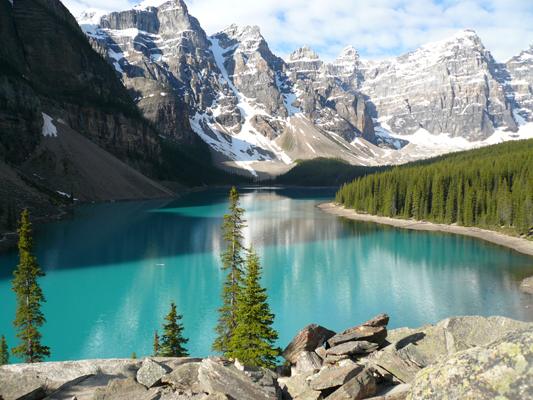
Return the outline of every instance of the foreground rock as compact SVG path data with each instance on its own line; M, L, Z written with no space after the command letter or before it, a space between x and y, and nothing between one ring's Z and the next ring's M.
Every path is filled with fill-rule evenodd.
M0 398L4 400L28 399L39 400L46 398L50 400L61 399L94 400L121 399L128 400L143 399L207 399L274 400L281 399L281 391L277 382L277 375L270 370L239 364L235 365L227 359L218 357L210 357L205 359L191 358L157 358L137 359L91 360L8 365L0 367Z
M346 400L371 399L375 400L432 399L520 399L533 398L533 323L526 323L502 317L472 317L450 317L435 325L425 325L416 329L402 328L389 331L386 339L380 344L366 340L369 336L354 335L350 340L325 349L326 337L333 338L335 333L317 325L311 325L303 329L292 342L289 354L299 353L290 367L286 365L277 369L282 376L291 371L293 375L280 377L270 369L251 366L221 357L195 358L157 358L110 360L92 360L8 365L0 367L0 399L97 400L186 400ZM385 328L389 318L382 315L335 336L353 335L367 328Z
M407 399L441 399L445 397L449 399L524 399L533 398L533 327L525 331L518 331L510 333L487 345L473 348L447 357L437 364L429 367L420 372L412 384L412 390Z

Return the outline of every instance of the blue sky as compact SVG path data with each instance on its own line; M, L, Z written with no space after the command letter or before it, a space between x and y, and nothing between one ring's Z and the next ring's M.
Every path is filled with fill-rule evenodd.
M376 60L397 56L416 49L426 43L445 39L461 29L473 29L498 61L506 59L533 44L533 0L470 0L466 1L444 0L299 0L185 0L191 14L197 18L208 36L233 23L240 25L257 25L274 53L283 58L289 53L304 45L308 45L326 62L333 60L346 46L353 45L362 57ZM76 17L85 9L93 7L108 11L126 10L139 2L127 0L62 0Z

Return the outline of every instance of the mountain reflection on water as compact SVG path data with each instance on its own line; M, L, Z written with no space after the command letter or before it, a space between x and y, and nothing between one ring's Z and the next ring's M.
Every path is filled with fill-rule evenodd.
M338 332L384 312L391 316L390 327L415 327L454 315L502 315L523 320L533 320L533 298L518 291L518 281L533 273L533 259L510 250L468 237L432 232L417 232L336 217L323 213L314 206L333 198L335 190L239 189L248 226L244 231L246 246L253 242L264 268L262 283L268 290L270 308L276 314L275 327L280 333L279 346L285 347L298 331L309 323L318 323ZM37 259L47 276L40 281L47 300L42 309L48 321L42 329L44 345L51 346L52 360L128 357L135 351L138 357L151 355L154 331L159 329L173 299L183 319L190 355L209 356L217 316L215 309L220 306L220 285L226 274L220 270L220 254L225 248L220 228L223 214L227 213L229 188L187 194L179 199L91 204L77 208L73 219L39 227L35 234ZM0 333L4 333L10 346L15 344L13 328L15 301L11 288L12 271L18 263L16 250L0 254Z

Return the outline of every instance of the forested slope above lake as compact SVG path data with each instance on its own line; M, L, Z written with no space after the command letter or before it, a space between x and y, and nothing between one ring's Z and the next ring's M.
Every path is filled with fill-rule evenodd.
M533 230L533 139L499 144L471 151L452 154L423 162L414 163L359 178L341 187L336 196L335 202L358 211L375 215L431 221L431 222L472 226L496 230L503 230L507 233L532 236Z

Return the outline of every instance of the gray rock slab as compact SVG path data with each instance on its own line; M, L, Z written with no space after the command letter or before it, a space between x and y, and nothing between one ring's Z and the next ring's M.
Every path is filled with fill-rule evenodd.
M167 372L163 366L149 358L148 358L143 361L141 368L138 370L136 378L138 382L148 388L150 388L159 383L160 383L161 379Z
M452 399L533 399L533 327L523 331L518 331L507 334L493 342L483 346L473 348L448 356L438 363L430 366L419 372L412 384L412 389L407 398L411 400L420 399L428 400L445 398Z
M324 396L323 398L322 392L310 390L303 393L299 396L293 399L296 400L323 400Z
M143 361L130 359L98 359L94 360L83 360L77 361L13 364L4 365L0 367L0 392L4 400L15 400L31 391L41 387L45 388L48 395L64 384L82 376L100 373L106 375L120 376L129 377L127 376L135 377L138 369L139 369Z
M150 396L146 387L135 381L131 376L127 378L114 378L108 382L105 388L101 389L99 388L94 391L94 400L107 400L114 399L112 400L144 399L148 400L149 398L160 397L153 395L157 392L152 392Z
M378 388L378 394L374 397L369 398L366 400L405 400L410 392L411 388L411 384L402 384L398 385L392 386L380 391Z
M345 384L331 394L331 395L326 398L329 400L359 400L374 396L376 392L376 382L370 369L365 369Z
M292 399L297 398L307 392L312 390L309 382L307 378L314 374L311 371L306 373L289 377L283 377L278 379L278 383L283 393L283 399Z
M277 398L256 383L249 377L234 367L224 367L212 359L208 358L203 360L198 373L200 383L204 392L211 394L214 393L223 393L230 397L241 400L273 400Z
M330 368L322 370L315 378L311 380L310 385L313 390L324 390L335 387L342 386L354 377L363 371L364 366L355 364L350 366L342 367Z
M170 384L177 390L193 393L199 393L203 392L198 376L198 371L200 367L201 363L195 362L180 365L170 373L165 375L161 378L161 382L164 383Z
M331 355L336 356L358 354L368 354L374 352L379 348L378 344L365 341L353 341L349 342L343 343L334 347L329 348L326 352L327 356Z
M296 363L297 369L297 373L299 373L316 370L322 368L322 359L313 351L303 351L297 358Z

